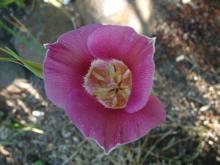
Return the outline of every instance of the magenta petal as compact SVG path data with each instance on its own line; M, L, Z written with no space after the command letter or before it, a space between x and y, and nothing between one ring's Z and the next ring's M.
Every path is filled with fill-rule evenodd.
M164 108L159 99L153 96L150 97L148 102L144 108L137 112L132 114L127 112L123 110L112 110L106 109L84 91L77 90L71 93L67 100L65 110L68 116L79 129L83 135L96 141L104 150L107 154L111 151L117 146L121 144L125 144L136 140L140 138L149 132L153 128L157 126L162 123L165 119L165 113Z
M91 33L101 25L89 25L83 27L79 29L68 32L61 35L56 43L52 44L47 44L46 46L47 50L48 48L46 57L44 61L44 78L45 88L48 98L55 103L58 107L64 107L64 103L65 99L73 89L77 89L82 88L83 81L83 77L86 73L88 69L93 58L90 54L87 48L87 39L90 33Z
M89 35L97 29L101 27L102 27L102 25L96 24L90 24L92 25L87 25L75 30L70 31L63 34L58 38L58 43L59 43L70 49L71 51L76 52L82 56L84 56L91 59L92 58L90 53L88 50L87 46L87 42Z
M124 26L111 26L103 26L96 30L89 36L88 41L88 47L94 57L105 59L118 59L123 61L128 66L132 73L132 80L133 78L132 85L133 83L131 96L130 96L126 110L127 112L132 113L137 111L143 108L148 100L152 89L154 69L153 55L155 50L155 39L146 37L142 35L137 34L132 28Z
M132 40L134 40L137 35L135 31L131 28L126 26L124 26L106 25L93 32L89 37L88 40L88 47L91 52L95 57L103 59L110 59L114 58L119 60L123 58L123 56L127 55L127 53L131 50L133 46L132 44Z
M135 65L137 66L132 66L131 71L132 69L132 90L126 109L126 111L130 113L136 112L144 107L151 93L152 88L153 84L153 78L155 67L154 62L152 61L145 61L145 62Z

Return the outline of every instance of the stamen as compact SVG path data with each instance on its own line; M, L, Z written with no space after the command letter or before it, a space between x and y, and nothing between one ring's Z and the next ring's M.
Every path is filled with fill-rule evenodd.
M125 79L130 75L130 70L125 70L127 71L123 74L122 78Z
M84 79L84 86L87 92L91 95L95 96L96 98L104 107L114 109L120 109L125 108L131 93L132 81L131 72L127 66L121 61L113 59L114 60L107 61L101 60L97 60L93 61L91 65L89 70Z
M104 79L104 77L103 77L94 71L91 73L99 80L103 81Z

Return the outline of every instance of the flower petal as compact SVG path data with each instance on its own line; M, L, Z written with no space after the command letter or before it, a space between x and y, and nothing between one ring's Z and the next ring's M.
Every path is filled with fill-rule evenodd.
M153 78L155 67L154 62L145 60L145 62L140 63L135 66L133 66L130 68L132 73L132 91L129 99L127 104L126 111L130 113L136 112L144 107L150 96L153 84Z
M62 44L63 45L68 48L75 53L76 52L82 56L84 56L88 58L92 59L92 57L89 51L88 50L87 46L87 42L89 35L97 29L101 27L102 27L102 25L96 24L89 24L91 25L87 25L75 30L70 31L63 34L58 38L58 43Z
M133 84L132 88L132 92L127 106L126 111L132 113L137 111L143 108L148 100L152 89L154 69L153 55L155 50L155 39L151 38L141 35L137 34L132 28L124 26L113 26L109 25L107 26L103 26L96 30L89 36L88 41L88 47L91 52L91 54L95 57L103 59L117 59L121 60L128 66L132 73Z
M104 150L107 154L111 151L117 146L121 144L125 144L140 138L149 132L153 128L162 123L165 119L165 113L164 108L160 101L155 96L151 96L146 106L141 110L135 113L129 113L124 110L112 110L106 109L84 91L77 90L70 94L67 100L65 110L68 116L79 129L84 136L91 138L97 142Z
M89 52L86 46L88 35L102 25L88 25L76 30L65 33L59 37L57 42L53 44L47 44L46 47L48 49L46 57L44 61L44 80L45 88L48 98L55 103L58 107L64 107L64 100L74 88L82 88L83 81L83 77L86 73L88 69L93 58Z

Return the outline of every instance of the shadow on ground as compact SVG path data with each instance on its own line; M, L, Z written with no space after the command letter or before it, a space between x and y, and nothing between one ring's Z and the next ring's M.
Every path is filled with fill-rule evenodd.
M14 81L12 80L5 87L0 90L0 101L1 105L0 122L0 164L32 164L38 162L55 165L66 164L138 164L162 164L166 165L171 164L210 164L217 165L220 161L220 93L220 77L219 68L220 60L219 56L220 50L219 44L220 36L220 4L216 1L202 0L204 1L195 1L185 4L178 1L166 1L154 0L152 4L153 8L150 20L146 23L139 13L138 15L142 25L143 31L149 35L157 37L155 60L156 64L155 85L155 90L166 106L167 114L167 121L160 127L153 130L150 134L131 144L120 147L107 156L93 142L85 140L79 132L69 121L62 110L58 109L50 103L49 103L44 94L42 81L28 74L27 78ZM134 2L129 0L129 3L138 14L137 7Z

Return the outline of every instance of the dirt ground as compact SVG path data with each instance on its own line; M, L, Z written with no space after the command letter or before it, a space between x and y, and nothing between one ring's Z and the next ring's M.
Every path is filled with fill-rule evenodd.
M154 81L154 88L157 94L166 107L167 116L166 122L141 139L133 143L119 147L113 151L108 156L92 141L85 139L67 118L62 109L57 108L46 98L43 86L43 81L39 79L24 69L13 64L5 64L0 66L0 112L0 165L19 165L23 164L32 165L86 165L90 164L95 165L192 165L216 165L220 164L220 2L217 0L197 0L187 4L176 1L170 1L154 0L152 18L142 26L148 29L148 35L157 37L155 58L156 70ZM13 36L0 29L0 47L7 45L15 48ZM11 8L0 11L2 15L8 16L10 12L16 12L23 18L27 13L16 8ZM13 73L6 75L7 70L14 67Z

